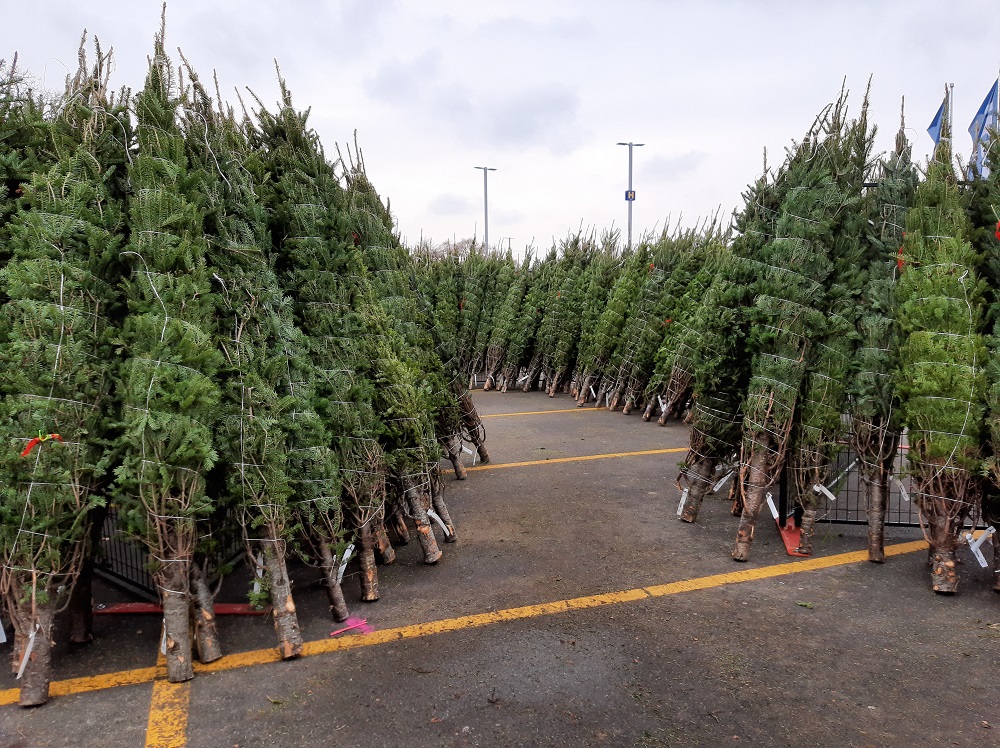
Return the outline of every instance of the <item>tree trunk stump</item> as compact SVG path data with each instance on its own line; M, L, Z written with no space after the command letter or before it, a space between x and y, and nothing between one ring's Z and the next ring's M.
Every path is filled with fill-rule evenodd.
M375 541L370 522L362 525L359 532L361 549L359 557L359 562L361 573L361 601L366 602L373 602L379 600L379 588L377 570L375 559Z
M799 544L796 551L802 554L812 555L813 545L815 533L817 510L813 508L803 509Z
M47 602L36 599L33 617L30 609L25 611L23 619L29 623L29 629L24 632L25 649L33 631L34 637L21 680L20 679L19 705L23 707L40 706L48 701L51 675L52 631L55 614L55 590L50 590L51 597ZM21 658L16 661L15 668L20 668Z
M172 683L184 682L193 678L192 647L190 624L189 561L181 559L166 560L155 577L162 597L164 631L166 651L167 680Z
M957 592L959 584L959 576L957 566L957 559L955 547L951 546L938 546L933 549L931 560L931 578L933 591L940 594L953 594Z
M717 461L712 459L696 460L686 471L689 491L680 516L681 521L692 523L696 522L704 498L709 492Z
M349 610L346 603L339 578L339 563L337 558L326 543L320 543L322 566L331 613L335 621L342 621L349 617Z
M209 663L221 658L222 654L214 608L214 597L209 587L204 567L195 561L191 566L191 583L193 590L191 611L196 649L199 661L203 663Z
M265 550L265 563L270 586L274 627L278 642L278 649L283 660L293 659L301 654L303 643L295 605L293 600L284 551L284 542L269 544L277 547Z
M438 546L432 530L420 488L411 478L405 478L404 483L404 494L418 534L418 538L424 553L424 563L429 564L434 564L443 556Z
M384 565L389 565L395 562L396 558L395 552L389 540L383 516L381 512L375 523L375 540L379 561Z
M889 493L889 472L881 471L877 478L868 483L868 503L867 510L868 528L867 541L868 561L875 563L883 563L885 559L884 546L886 513L888 508L887 498Z
M748 561L750 549L754 535L756 519L764 502L764 496L770 482L764 468L767 455L765 449L753 450L750 462L748 479L744 488L743 501L743 506L737 533L737 538L733 553L733 558L738 561Z

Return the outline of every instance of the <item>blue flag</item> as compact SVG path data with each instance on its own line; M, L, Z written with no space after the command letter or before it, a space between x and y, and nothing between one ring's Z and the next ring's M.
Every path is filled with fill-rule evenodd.
M928 133L936 145L938 144L941 138L943 119L947 98L940 106L931 123L927 130Z
M998 89L998 81L995 81L979 109L969 128L969 132L975 144L982 140L985 134L988 138L987 129L991 127L996 127L997 121Z
M997 127L998 97L998 85L1000 81L995 81L979 109L968 130L973 141L974 153L973 157L977 173L985 176L985 153L984 146L990 140L989 129ZM970 179L973 170L970 164Z

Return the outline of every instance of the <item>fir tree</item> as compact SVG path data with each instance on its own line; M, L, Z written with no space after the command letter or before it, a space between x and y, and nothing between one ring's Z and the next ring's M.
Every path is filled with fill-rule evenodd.
M744 504L733 555L736 560L747 560L757 515L764 502L765 491L779 479L791 444L796 411L811 366L821 374L816 378L826 383L842 375L825 375L824 370L844 361L833 346L823 343L835 334L836 317L829 316L831 279L837 279L836 247L838 227L844 215L843 203L850 198L851 181L841 187L839 168L851 152L850 130L846 121L846 93L843 89L837 102L823 111L802 144L792 153L788 170L789 190L782 203L775 238L763 247L759 264L763 272L751 330L752 372L744 413L744 435L741 459L741 481L744 487ZM815 443L826 444L822 435L839 395L819 390L809 398L819 406L824 421L815 434ZM821 449L812 449L810 459L823 466L829 457Z
M337 449L349 432L339 420L342 415L356 415L350 407L354 368L344 361L345 350L354 352L350 338L342 334L348 309L339 275L346 270L333 244L344 241L341 236L331 235L333 175L325 159L316 133L307 126L307 114L294 109L290 93L279 75L282 98L274 114L261 105L257 115L257 127L252 145L263 154L263 168L270 177L260 190L270 218L271 263L283 292L291 299L295 321L303 336L301 349L286 337L285 358L288 374L288 389L284 394L292 398L291 419L283 422L290 438L289 472L296 522L302 527L303 559L321 568L332 615L337 620L344 620L349 614L341 585L341 567L346 563L351 544L342 499L342 468Z
M270 595L279 652L285 660L301 653L302 641L286 563L289 546L297 526L290 502L292 486L288 471L289 440L286 428L294 401L289 391L286 352L302 348L301 335L295 327L291 307L269 265L270 235L260 193L266 176L259 154L250 147L245 129L250 123L238 121L232 111L217 110L192 69L188 66L192 95L185 109L188 150L192 163L197 163L206 180L209 213L205 224L209 238L207 258L219 291L218 345L226 360L220 374L222 397L216 435L231 510L226 516L238 518L261 595ZM199 652L209 649L216 638L210 594L203 578L195 578L201 604L195 618Z
M896 314L895 289L899 272L897 250L901 245L906 212L912 201L916 183L916 175L910 160L910 151L901 122L894 151L882 162L873 200L874 216L867 236L868 254L865 260L868 281L857 311L857 329L860 341L856 356L856 367L849 384L853 446L858 456L859 472L866 489L868 521L868 560L880 563L884 560L884 529L889 497L889 481L893 473L900 438L899 411L892 374L898 366L899 341Z
M487 391L497 386L505 389L511 375L516 377L517 371L508 373L508 354L510 343L515 333L514 327L528 284L532 258L529 251L520 264L512 269L512 275L505 294L499 302L494 317L494 322L486 351L485 381L483 389Z
M52 122L44 116L44 102L31 88L17 64L16 54L10 62L0 58L0 230L17 210L17 200L23 193L23 188L35 172L46 171L53 161L53 146L49 131ZM9 249L0 243L0 267L6 264L9 257Z
M731 463L737 470L743 406L750 377L750 356L748 340L757 271L756 261L764 246L773 239L779 206L787 188L786 171L782 167L772 179L765 164L764 174L744 192L745 208L733 221L737 234L730 253L712 282L690 324L690 353L693 400L690 445L677 481L683 488L681 521L695 523L704 497L715 484L715 471L722 464ZM684 368L683 359L674 368ZM733 484L738 490L741 484L737 479Z
M981 258L967 239L969 227L951 168L950 123L946 123L925 181L917 188L914 205L907 215L902 257L904 265L898 288L900 333L902 337L897 384L902 412L902 423L908 430L910 468L924 533L931 546L931 573L933 589L940 593L955 593L959 580L955 551L966 518L978 515L981 489L978 473L981 468L986 356L983 335L983 285L975 272Z
M172 67L163 49L163 29L157 36L144 88L136 98L137 152L128 174L134 191L128 211L129 242L123 254L133 270L123 289L130 310L122 331L123 355L120 389L123 410L122 463L116 470L120 506L126 513L129 529L149 548L154 578L163 601L168 677L172 683L193 678L189 624L189 578L197 540L196 523L212 511L212 501L205 493L205 475L217 459L212 432L221 391L214 379L221 362L214 341L214 299L206 257L200 176L190 167L177 117L179 103Z
M585 382L584 370L586 362L592 362L592 354L600 318L607 306L607 301L620 270L620 259L616 246L618 235L614 232L609 232L602 235L600 242L587 268L586 277L582 279L583 291L583 300L581 304L580 323L575 376L576 388L575 397L579 402L597 394L583 391Z
M57 163L20 186L19 209L3 232L11 258L0 274L0 289L9 301L2 307L4 338L0 351L0 432L7 447L0 456L0 590L7 613L15 627L14 670L23 673L19 699L23 706L42 704L48 699L54 616L68 604L89 550L91 508L104 503L99 481L108 461L106 446L111 394L111 359L113 328L110 322L118 298L114 284L122 209L109 187L114 168L101 160L116 148L122 156L121 142L107 140L107 122L116 107L106 88L109 60L98 51L98 61L92 72L81 55L81 70L69 85L59 118L49 129L52 150L62 154Z
M808 367L802 387L792 436L794 449L789 466L794 482L796 500L803 509L799 549L802 554L811 553L818 506L826 499L821 488L827 485L835 456L844 440L843 414L846 409L846 389L858 342L855 330L857 322L857 300L862 295L867 277L864 271L864 235L868 226L869 208L863 194L863 184L870 179L870 156L874 132L867 122L868 96L866 92L858 119L841 126L835 119L826 142L827 157L830 161L836 205L829 218L828 242L831 270L822 294L813 305L825 314L821 333L812 339Z
M508 367L509 375L505 387L509 387L510 380L514 380L515 387L520 383L523 390L528 391L536 385L541 362L536 361L535 350L540 326L548 299L551 277L554 271L555 255L551 250L544 260L537 261L531 270L527 289L516 322L513 327L514 333L508 346Z
M622 268L616 279L606 304L594 326L593 335L587 347L581 347L579 357L582 382L578 399L579 406L585 404L591 395L590 389L595 387L598 406L609 385L605 376L611 357L618 345L621 330L625 324L628 313L648 273L649 258L647 245L642 244L639 249L627 250L622 254Z
M541 363L545 376L547 394L552 397L571 375L576 361L585 286L586 272L592 258L594 244L579 233L566 239L562 243L554 291L554 298L550 296L545 318L541 323L538 340L541 345Z
M673 275L664 290L660 312L662 334L659 346L650 364L651 369L645 394L648 401L642 419L648 421L657 407L661 409L660 425L664 425L670 417L679 415L685 404L690 400L693 382L693 363L692 359L694 336L691 326L692 318L700 307L713 280L720 270L721 263L726 254L727 239L713 226L707 228L704 235L696 238L691 253Z

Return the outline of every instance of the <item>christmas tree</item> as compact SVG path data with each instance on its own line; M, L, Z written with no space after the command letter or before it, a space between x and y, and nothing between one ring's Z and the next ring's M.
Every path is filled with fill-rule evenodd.
M931 575L934 592L955 593L959 584L956 549L966 518L979 515L981 492L979 473L982 463L983 413L986 389L986 353L982 331L984 319L983 285L976 272L982 258L968 240L969 226L951 167L950 122L946 123L925 180L917 188L913 206L907 213L901 259L903 266L897 290L901 339L900 364L896 379L902 414L902 425L908 429L910 471L925 536L931 546Z
M18 209L1 232L10 258L0 274L0 289L7 301L2 308L3 344L0 348L0 432L5 448L0 454L0 589L4 607L15 628L14 669L21 681L19 699L22 706L38 705L48 700L54 618L68 603L89 552L91 509L104 503L100 480L109 463L106 440L110 427L113 323L117 303L116 272L122 210L111 183L115 162L125 154L115 119L123 110L106 88L110 60L98 50L97 64L89 71L81 51L81 68L68 87L59 116L48 129L50 151L61 155L50 168L36 172L28 183L19 183Z
M172 683L193 678L189 624L189 580L197 539L196 522L210 514L213 502L205 493L205 475L217 460L212 428L218 415L220 390L215 378L222 361L215 344L215 301L205 254L202 178L190 167L177 117L180 102L162 31L157 36L143 91L134 100L137 129L136 155L128 170L133 191L128 211L129 241L122 255L132 268L123 290L130 311L122 330L123 356L119 393L122 403L122 463L116 470L119 507L125 512L130 531L145 543L150 553L153 575L163 603L168 678Z

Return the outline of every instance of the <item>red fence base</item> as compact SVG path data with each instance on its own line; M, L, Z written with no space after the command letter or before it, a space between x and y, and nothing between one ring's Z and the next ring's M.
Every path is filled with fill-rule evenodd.
M164 611L159 604L142 602L124 602L126 603L102 604L95 605L93 611L95 615L143 615L151 614L160 615ZM271 610L270 606L259 608L247 603L215 603L214 608L215 615L267 615Z

